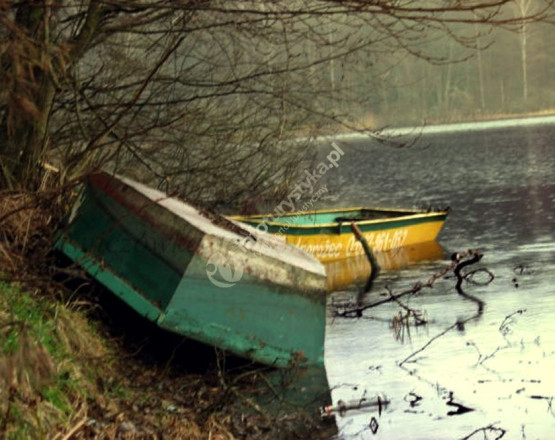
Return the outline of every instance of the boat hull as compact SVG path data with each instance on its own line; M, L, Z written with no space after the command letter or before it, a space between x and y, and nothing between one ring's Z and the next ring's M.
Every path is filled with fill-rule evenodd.
M293 213L277 218L271 218L267 216L237 216L232 218L279 236L283 240L313 255L323 262L327 262L364 255L364 249L352 230L351 223L355 223L374 252L383 252L402 247L434 241L444 225L447 215L447 211L432 212L381 210L358 208L353 208L346 210L333 210ZM356 217L361 212L376 213L376 219L361 220Z
M229 230L216 225L194 208L135 182L100 173L88 179L66 227L61 232L56 247L80 265L92 276L139 313L163 328L265 364L281 367L296 365L323 366L325 327L326 275L323 266L311 257L247 227L246 231L259 239L248 248L240 245L243 228Z

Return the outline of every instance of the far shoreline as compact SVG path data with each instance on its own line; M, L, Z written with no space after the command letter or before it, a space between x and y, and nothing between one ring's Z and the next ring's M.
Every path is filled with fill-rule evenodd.
M555 112L548 113L514 116L508 115L504 118L487 119L470 121L450 122L429 124L425 123L413 126L385 127L381 129L371 130L364 130L317 136L312 137L313 140L321 141L328 140L358 140L376 138L385 138L401 136L418 136L424 134L446 133L482 130L497 128L524 127L539 125L544 125L555 124Z

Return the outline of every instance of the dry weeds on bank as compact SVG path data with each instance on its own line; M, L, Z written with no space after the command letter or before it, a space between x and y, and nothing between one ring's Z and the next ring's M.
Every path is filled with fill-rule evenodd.
M11 193L0 196L0 439L46 439L51 440L92 439L198 439L275 438L275 426L285 426L290 422L273 418L252 406L252 411L234 410L239 395L249 405L249 390L257 375L257 370L230 375L213 365L194 373L179 371L169 359L145 363L136 347L131 348L112 334L98 311L101 306L94 298L81 293L74 285L70 290L54 280L58 272L51 255L51 248L63 209L58 197L50 195L36 196ZM280 438L300 438L292 427L281 431Z
M153 368L144 371L139 362L129 359L118 343L101 332L101 323L89 320L87 315L95 305L64 289L51 278L54 274L50 252L59 218L58 198L12 193L0 197L0 269L3 281L0 287L0 439L71 439L94 438L104 439L127 438L234 438L229 429L229 421L215 413L201 413L211 404L217 389L208 385L203 377L188 375L177 378Z

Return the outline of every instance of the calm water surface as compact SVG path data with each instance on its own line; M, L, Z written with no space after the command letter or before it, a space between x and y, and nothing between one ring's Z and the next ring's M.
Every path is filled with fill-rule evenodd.
M476 304L456 294L454 279L441 279L434 288L407 300L409 305L425 313L429 321L427 326L412 328L399 340L394 337L390 319L399 312L399 307L391 303L367 310L361 319L330 318L327 330L326 365L334 403L385 394L391 402L379 415L377 409L350 411L336 417L341 439L497 439L504 433L504 439L553 439L555 434L555 123L424 133L411 148L394 149L366 140L338 140L345 153L338 167L325 174L332 195L321 204L392 206L451 206L452 211L439 240L445 251L445 259L415 262L404 269L382 273L371 292L358 299L357 287L333 295L330 302L359 299L365 303L375 301L387 286L396 292L406 290L419 280L425 280L448 263L448 254L470 248L478 249L485 255L478 267L486 267L496 276L489 285L466 285L465 290L486 302L483 315L467 322L463 330L449 329L456 322L476 315ZM447 404L450 400L473 410L456 416L457 407ZM379 424L374 434L369 425L373 416ZM403 363L411 354L423 349L409 361Z

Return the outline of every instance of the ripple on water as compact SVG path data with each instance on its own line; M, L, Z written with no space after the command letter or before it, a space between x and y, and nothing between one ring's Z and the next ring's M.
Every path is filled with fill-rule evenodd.
M436 201L453 206L453 210L439 240L448 252L477 247L485 253L480 265L489 268L496 278L486 286L465 286L468 292L486 301L483 316L466 323L461 331L454 326L457 320L472 317L476 305L455 294L452 280L442 280L431 290L409 301L409 305L426 313L431 324L406 332L402 341L394 338L390 319L400 310L394 303L365 313L361 320L329 320L326 339L326 364L334 402L383 393L392 401L378 416L375 407L337 417L342 439L460 439L484 427L473 438L497 438L506 430L505 438L552 438L555 421L555 279L555 225L552 212L555 190L555 157L552 140L555 135L555 125L508 131L440 133L425 137L410 152L358 145L351 151L345 139L345 155L337 172L347 177L341 186L340 204L404 206ZM446 262L436 261L410 266L395 274L382 274L375 283L376 292L388 286L397 292L428 276ZM461 415L448 415L456 409L449 402L474 409ZM373 416L380 425L374 435L368 427ZM413 354L409 362L402 362Z

